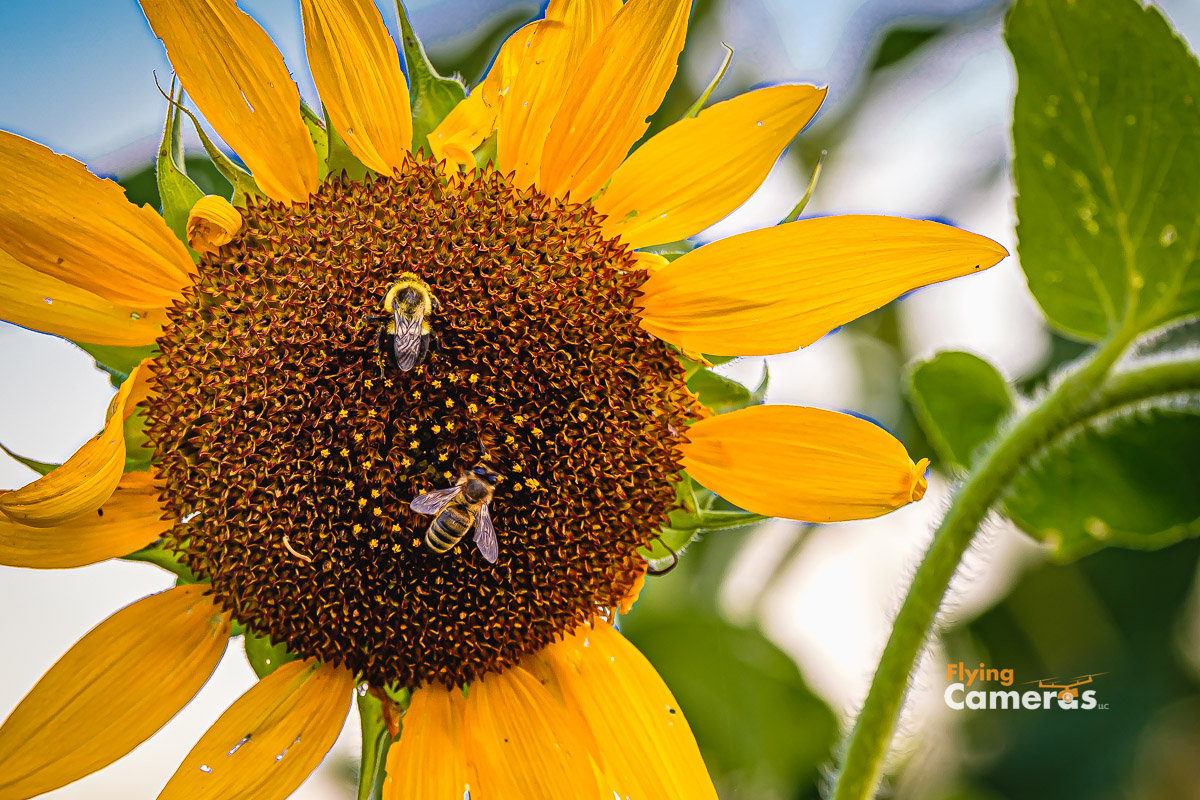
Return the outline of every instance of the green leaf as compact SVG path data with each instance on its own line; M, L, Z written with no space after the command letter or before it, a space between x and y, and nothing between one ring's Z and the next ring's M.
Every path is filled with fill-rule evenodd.
M764 401L769 380L769 371L764 361L764 373L758 387L752 390L735 381L704 368L698 369L688 378L687 385L690 390L699 395L700 402L718 414L726 413L753 405L760 404Z
M1112 375L1077 417L1066 422L1034 461L1016 478L1004 500L1006 510L1016 524L1033 536L1054 546L1057 560L1070 560L1109 545L1137 549L1157 549L1200 534L1200 493L1196 477L1200 474L1200 359L1186 356L1140 363Z
M317 155L318 171L318 178L323 179L327 176L329 169L328 163L330 146L328 133L323 120L317 113L302 100L301 105L301 112L303 120Z
M360 181L364 179L369 170L350 150L330 120L327 108L323 107L325 118L325 129L327 133L327 155L324 167L326 174L332 174L336 175L344 173L350 181Z
M674 694L698 742L706 765L720 783L734 776L758 789L743 796L795 796L796 787L815 781L820 766L828 760L838 726L830 709L810 691L793 660L756 630L738 628L711 614L698 614L688 608L651 606L653 590L648 587L632 614L622 619L622 632L647 656Z
M267 637L254 634L247 630L244 634L244 646L247 659L250 665L259 679L265 678L281 666L296 659L296 655L289 652L285 644L275 644Z
M153 564L177 576L177 585L199 583L200 579L183 564L180 554L165 547L162 540L159 540L139 550L121 557L122 560L132 561Z
M360 719L361 739L361 754L357 779L356 800L369 800L380 797L383 782L386 776L385 768L386 756L392 740L385 721L382 701L372 693L359 691L357 695L357 705Z
M465 86L458 80L441 76L433 67L420 40L412 29L402 0L397 0L396 4L401 28L403 49L406 63L413 120L413 152L424 147L426 154L430 152L427 136L466 95Z
M912 369L908 379L908 388L915 412L924 431L943 460L964 468L972 465L972 455L995 435L1001 423L1014 410L1014 398L1006 381L989 362L966 352L944 352Z
M119 386L129 375L138 364L145 359L154 356L157 352L157 346L125 347L94 345L85 343L75 342L76 345L94 359L98 368L108 373L113 386Z
M43 476L47 475L56 468L61 465L38 461L21 456L15 453L0 442L0 450L14 460Z
M675 487L677 496L674 508L669 512L667 525L662 527L658 536L647 550L646 557L656 569L665 568L673 561L672 551L677 555L700 534L742 528L762 521L768 518L734 507L684 473Z
M189 213L194 204L205 195L187 173L182 151L180 115L176 109L178 103L182 103L183 92L181 87L176 101L168 103L166 122L156 161L156 180L163 218L167 225L186 246L187 242L186 225ZM196 255L192 252L194 260Z
M1200 207L1195 198L1200 180L1200 67L1157 10L1130 0L1018 0L1008 21L1007 39L1019 76L1013 124L1020 261L1035 297L1055 325L1077 337L1094 341L1130 325L1139 331L1200 311L1200 268L1195 257L1200 240Z
M218 147L209 137L194 114L180 103L176 103L175 108L189 117L206 152L215 168L232 185L233 193L230 201L234 206L245 207L247 196L265 197L265 196L250 173L237 164Z

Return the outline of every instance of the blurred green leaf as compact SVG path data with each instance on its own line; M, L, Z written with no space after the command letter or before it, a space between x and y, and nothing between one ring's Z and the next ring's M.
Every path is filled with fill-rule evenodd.
M1015 480L1004 506L1015 523L1039 539L1056 545L1058 559L1072 559L1109 545L1141 549L1158 549L1200 533L1200 413L1170 408L1157 408L1097 422L1054 444Z
M180 116L175 103L182 103L183 92L180 88L176 101L168 103L167 117L156 161L156 178L162 215L165 223L186 246L188 242L186 225L190 209L204 196L203 192L187 174L182 150Z
M18 455L1 443L0 444L0 451L2 451L9 457L41 475L44 476L48 474L60 465L43 462L38 461Z
M430 153L427 136L466 95L466 90L460 81L439 75L430 62L420 40L412 29L402 0L397 0L396 5L401 27L403 49L406 62L413 120L413 135L412 148L414 152L423 148Z
M993 437L1002 421L1014 410L1014 399L1007 383L991 364L976 356L965 352L952 351L939 354L929 361L916 365L910 372L908 379L909 394L922 427L943 460L965 468L971 465L973 452Z
M648 657L674 694L699 744L706 764L720 783L722 777L740 773L740 779L758 788L763 794L788 793L816 778L820 766L828 760L837 729L833 713L807 686L793 660L756 630L737 627L715 616L677 607L674 612L648 606L645 614L639 609L623 620L622 632Z
M254 634L247 630L244 634L244 646L247 659L250 665L259 679L265 678L281 666L296 659L296 655L289 652L285 644L275 644L267 637Z
M1200 237L1196 188L1200 181L1200 67L1157 10L1130 0L1018 0L1009 18L1006 37L1019 75L1013 125L1021 265L1035 296L1055 326L1083 339L1097 340L1131 322L1140 330L1200 311L1200 265L1195 256Z
M765 398L769 380L769 371L764 361L764 371L759 386L752 390L733 380L707 369L699 369L692 374L687 382L688 389L699 395L700 402L718 414L726 413L753 405L761 404Z
M909 57L932 39L946 30L942 25L933 27L899 27L888 30L876 50L874 59L870 67L870 72L880 71Z

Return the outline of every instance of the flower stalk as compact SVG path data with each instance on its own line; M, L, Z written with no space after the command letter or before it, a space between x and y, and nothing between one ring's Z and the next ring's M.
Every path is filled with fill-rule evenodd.
M937 612L962 559L981 524L1025 463L1090 404L1094 394L1137 332L1128 325L1095 351L1093 356L1044 397L1031 411L1017 421L986 454L979 468L965 481L933 538L897 616L861 712L845 744L843 761L832 795L834 800L868 800L874 796L883 776L888 751L917 660L929 637Z

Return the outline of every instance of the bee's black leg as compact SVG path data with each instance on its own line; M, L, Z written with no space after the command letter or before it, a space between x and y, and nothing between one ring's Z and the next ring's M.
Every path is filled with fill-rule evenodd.
M432 311L436 312L440 312L441 308L439 301L434 297L430 296Z
M432 330L426 335L427 343L426 347L429 352L436 353L440 351L438 336L436 330Z

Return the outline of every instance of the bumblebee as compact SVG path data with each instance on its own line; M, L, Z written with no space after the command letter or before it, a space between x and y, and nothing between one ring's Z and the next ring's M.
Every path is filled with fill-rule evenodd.
M496 485L503 476L480 462L469 471L461 474L454 486L425 493L411 501L410 508L417 513L435 515L425 534L424 543L434 553L447 553L475 526L473 541L485 559L493 564L498 556L498 544L488 505L492 501Z
M430 315L440 309L438 302L431 294L428 284L414 273L405 271L389 288L382 303L383 314L370 314L365 318L368 322L385 323L378 328L377 345L380 356L386 361L391 360L402 373L410 371L423 362L431 348L436 349L436 337L429 320Z

